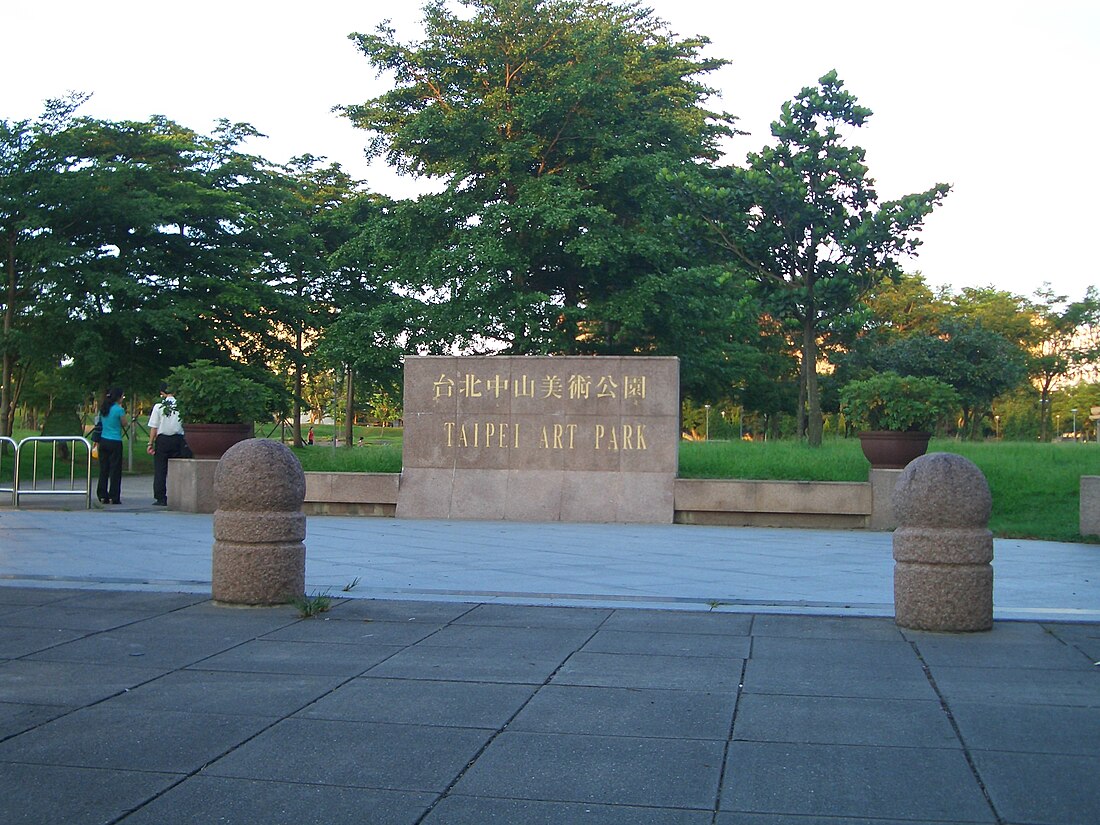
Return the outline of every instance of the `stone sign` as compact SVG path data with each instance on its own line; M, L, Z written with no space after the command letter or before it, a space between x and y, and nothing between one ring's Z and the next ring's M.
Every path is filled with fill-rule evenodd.
M672 522L673 486L677 471L679 431L679 366L677 358L625 357L487 357L407 357L404 375L404 442L403 467L396 514L402 518L443 518L589 522Z

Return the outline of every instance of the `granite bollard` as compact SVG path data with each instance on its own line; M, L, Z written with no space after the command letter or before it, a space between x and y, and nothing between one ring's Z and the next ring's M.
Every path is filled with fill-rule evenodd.
M945 453L932 453L911 461L899 478L891 499L899 527L893 533L895 620L900 627L931 631L964 632L990 630L993 623L993 535L987 528L992 502L988 485L979 468L963 456Z
M302 509L305 493L305 477L298 459L287 447L274 441L250 438L231 447L219 461L214 479L214 495L217 502L213 524L214 535L212 581L212 595L215 602L238 605L269 605L285 603L304 594L306 516Z

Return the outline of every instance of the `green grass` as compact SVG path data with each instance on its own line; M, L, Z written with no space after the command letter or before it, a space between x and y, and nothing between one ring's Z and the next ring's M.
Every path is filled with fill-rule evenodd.
M1100 448L1091 443L968 442L934 438L929 451L958 453L976 463L987 479L994 502L989 527L998 537L1097 542L1079 535L1079 476L1100 474ZM831 481L866 481L869 468L856 439L830 439L815 450L798 441L742 442L686 442L681 445L679 475L688 478L731 478Z

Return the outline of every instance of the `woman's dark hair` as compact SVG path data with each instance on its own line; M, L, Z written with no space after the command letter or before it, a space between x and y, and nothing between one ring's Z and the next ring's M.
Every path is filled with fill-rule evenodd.
M123 390L118 387L111 387L105 394L103 400L100 405L100 415L105 416L109 413L112 407L123 395Z

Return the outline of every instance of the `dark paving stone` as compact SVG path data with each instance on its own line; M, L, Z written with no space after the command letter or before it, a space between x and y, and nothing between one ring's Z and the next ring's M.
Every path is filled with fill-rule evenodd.
M497 627L453 624L441 630L420 642L419 647L456 647L468 650L489 651L499 651L504 654L518 653L523 654L528 652L564 659L577 650L588 640L592 633L588 628L543 628Z
M602 625L603 629L639 632L671 632L745 636L749 634L753 616L749 614L709 613L682 611L616 610L610 618Z
M747 741L950 748L961 747L946 715L938 702L836 697L784 696L744 694L739 702L733 738Z
M305 641L313 643L352 644L381 644L403 646L413 644L436 632L436 627L419 623L376 622L360 621L342 621L330 620L326 617L314 617L274 631L264 636L264 640L295 641Z
M1043 825L1077 825L1100 822L1100 758L1028 753L1009 753L974 751L973 756L977 769L998 812L1007 822Z
M0 762L17 762L179 773L191 773L271 724L273 720L259 717L225 716L167 711L148 712L97 705L79 710L0 743Z
M1081 651L1086 657L1094 662L1100 661L1100 625L1069 624L1046 626L1047 630L1057 638Z
M1064 670L1051 670L937 666L931 669L937 687L949 701L987 702L1017 704L1061 705L1100 708L1100 668Z
M458 619L475 608L476 604L462 603L410 601L395 600L349 599L337 605L326 615L335 620L407 622L433 625L440 627Z
M871 819L860 817L855 818L824 816L810 816L779 814L751 814L740 812L736 813L720 813L714 821L714 825L947 825L942 820L886 819ZM958 819L952 819L950 825L976 825L976 823L968 823Z
M8 825L105 825L180 780L180 776L144 771L131 772L45 765L15 764L0 764L0 821Z
M694 811L665 808L650 808L526 800L511 800L470 797L452 794L440 801L424 821L424 825L484 825L488 823L522 823L526 825L561 825L565 823L597 823L601 825L711 825L710 811Z
M446 727L317 720L295 718L285 720L211 765L205 771L207 775L348 787L442 792L474 757L492 735L489 731Z
M459 795L696 809L705 810L714 807L724 744L713 741L568 735L505 731L490 745L453 789Z
M233 779L198 775L187 780L124 819L125 825L194 825L198 823L262 823L266 825L335 825L339 823L368 822L384 825L413 825L437 796L430 794Z
M363 677L348 683L299 712L298 716L304 718L497 729L503 726L533 694L534 686L464 682L386 679Z
M1019 670L1040 669L1071 669L1088 666L1092 664L1081 651L1051 636L1031 641L1001 642L984 639L981 634L960 634L952 636L940 636L915 640L924 661L931 667L946 666L962 666Z
M164 613L209 601L209 595L158 592L134 590L113 591L109 590L76 590L65 602L66 606L80 606L108 610L149 610Z
M20 704L4 702L0 702L0 740L22 733L68 712L66 708L53 705Z
M785 637L762 637L753 635L751 660L774 660L783 659L798 662L808 668L816 667L820 662L861 664L872 662L876 665L914 665L919 667L919 662L910 645L903 640L887 641L852 639L797 638Z
M609 630L600 630L583 647L584 652L642 654L676 656L717 657L740 659L748 658L750 649L750 638L746 636L655 632L645 633Z
M36 661L47 661L94 664L139 665L144 667L174 669L194 663L241 644L241 638L218 634L180 633L172 636L138 624L87 636L29 656Z
M728 737L736 698L734 692L722 693L549 685L541 689L510 725L509 730L620 736L724 740Z
M812 665L804 661L781 659L751 659L747 662L744 684L745 692L784 695L835 696L936 701L937 697L917 660L893 664L849 662L815 661Z
M0 697L12 702L52 705L74 708L90 704L160 676L165 670L132 666L104 666L73 663L21 660L0 664Z
M897 642L904 640L901 632L892 619L857 618L789 615L756 615L752 625L752 635L756 637L767 636L790 637L808 639L842 639Z
M708 691L735 691L740 683L743 660L692 657L594 653L582 651L572 656L554 677L554 684L591 686Z
M85 631L48 627L29 627L0 625L0 659L15 659L49 650L86 636Z
M87 632L97 632L125 626L147 619L158 614L148 611L133 611L127 610L109 611L92 608L67 606L53 604L45 606L26 607L0 617L0 627L31 627L65 629Z
M0 605L13 606L34 606L50 604L72 598L79 595L84 595L84 591L64 589L16 587L0 586Z
M951 702L950 707L966 746L970 749L1024 753L1046 753L1100 757L1100 714L1093 708L1054 706L987 704L973 704L962 702Z
M505 627L528 627L596 629L611 616L613 611L609 609L567 608L544 607L536 608L514 605L482 604L455 620L455 624L468 624Z
M545 682L561 664L560 656L530 651L516 651L504 653L498 651L470 650L458 647L430 647L418 645L397 653L384 662L370 670L368 675L373 677L446 681L499 682L539 685Z
M995 820L962 753L955 750L734 742L730 745L720 808L724 811L840 817L991 823Z
M185 670L171 673L114 697L108 702L108 706L136 710L186 710L190 712L229 715L246 715L281 717L290 714L332 691L343 681L343 677L290 674L281 674Z
M397 646L380 644L376 645L328 645L289 641L271 641L263 639L245 643L194 664L194 669L267 673L333 676L351 676L358 675L403 648Z

